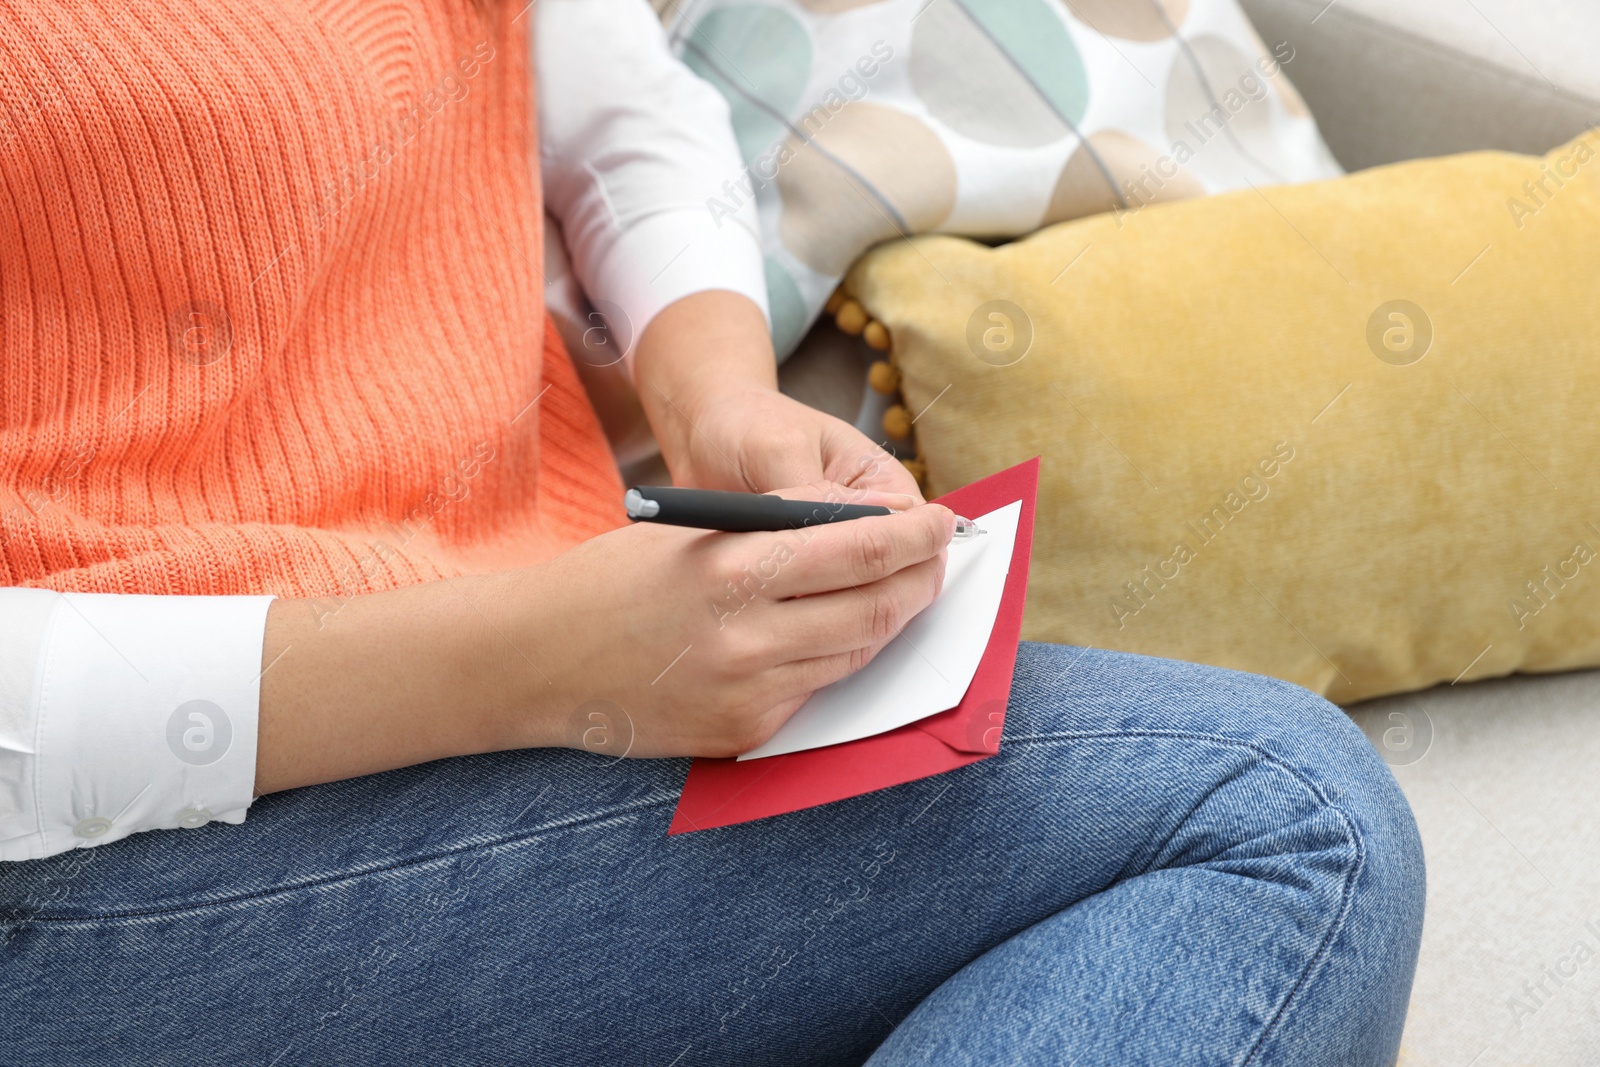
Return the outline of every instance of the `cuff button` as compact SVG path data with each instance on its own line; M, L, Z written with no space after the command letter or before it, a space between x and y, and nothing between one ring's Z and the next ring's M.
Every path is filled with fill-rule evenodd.
M178 813L178 824L184 828L196 828L204 825L212 819L212 813L206 808L187 808Z
M73 830L74 835L81 838L91 839L101 837L110 830L113 824L111 820L101 817L92 817L81 820L74 825Z

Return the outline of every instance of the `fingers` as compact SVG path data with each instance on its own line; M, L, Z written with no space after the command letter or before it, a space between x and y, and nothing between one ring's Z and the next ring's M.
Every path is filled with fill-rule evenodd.
M943 568L938 556L906 568L870 585L784 601L768 608L759 624L770 626L784 638L787 661L798 661L880 647L895 637L936 598L942 585Z
M896 633L885 640L872 644L796 661L779 667L774 673L784 691L803 693L806 697L818 690L859 672L877 657L900 634Z
M745 466L745 474L750 484L748 488L758 491L767 491L769 487L778 486L810 487L821 485L832 485L824 477L820 461L814 446L808 449L793 449L770 452ZM791 499L814 499L804 493L795 496L791 490L779 493Z
M913 496L908 493L861 486L850 486L822 479L789 488L776 490L771 494L792 500L809 500L824 503L875 506L885 506L897 511L906 510L923 502L920 496Z
M771 578L764 594L771 600L818 594L870 585L904 569L935 557L951 540L954 530L954 513L939 505L921 505L897 514L828 524L773 537L769 550Z
M916 503L923 503L924 499L915 478L907 468L897 460L889 457L871 465L859 475L850 479L850 484L858 490L867 490L905 495Z
M915 479L901 462L879 445L875 444L854 427L839 420L831 420L824 432L822 442L823 469L828 475L857 489L868 489L905 495L917 503L925 502Z
M864 488L880 492L906 496L916 504L926 502L915 478L904 466L897 462L890 468L886 468L879 474L870 479L857 483Z
M882 649L881 645L796 662L784 666L776 674L785 688L810 695L825 687L857 673L871 662Z

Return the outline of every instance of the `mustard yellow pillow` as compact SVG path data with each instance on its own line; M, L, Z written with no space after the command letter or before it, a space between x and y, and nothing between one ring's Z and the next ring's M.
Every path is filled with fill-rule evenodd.
M845 286L888 331L932 495L1041 453L1044 459L1025 637L1206 662L1281 677L1343 702L1460 679L1600 665L1600 130L1541 159L1491 152L1402 164L1322 183L1248 191L1063 224L999 249L940 235L879 247L852 269Z

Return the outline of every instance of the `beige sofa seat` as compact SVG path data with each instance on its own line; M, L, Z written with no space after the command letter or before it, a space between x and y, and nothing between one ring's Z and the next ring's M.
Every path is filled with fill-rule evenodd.
M1424 841L1428 867L1427 911L1422 952L1400 1058L1401 1067L1586 1067L1600 1063L1600 773L1600 671L1505 679L1368 702L1351 714L1387 756L1414 810Z

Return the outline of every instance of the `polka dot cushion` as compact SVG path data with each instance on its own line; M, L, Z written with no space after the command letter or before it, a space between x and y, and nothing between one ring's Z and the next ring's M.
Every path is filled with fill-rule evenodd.
M851 263L868 247L887 239L930 231L1006 239L1061 221L1102 212L1133 213L1150 204L1238 188L1326 178L1341 173L1288 77L1294 50L1263 43L1233 0L675 0L657 4L677 54L726 96L745 165L706 206L719 219L753 197L761 215L775 343L781 357L793 350Z

